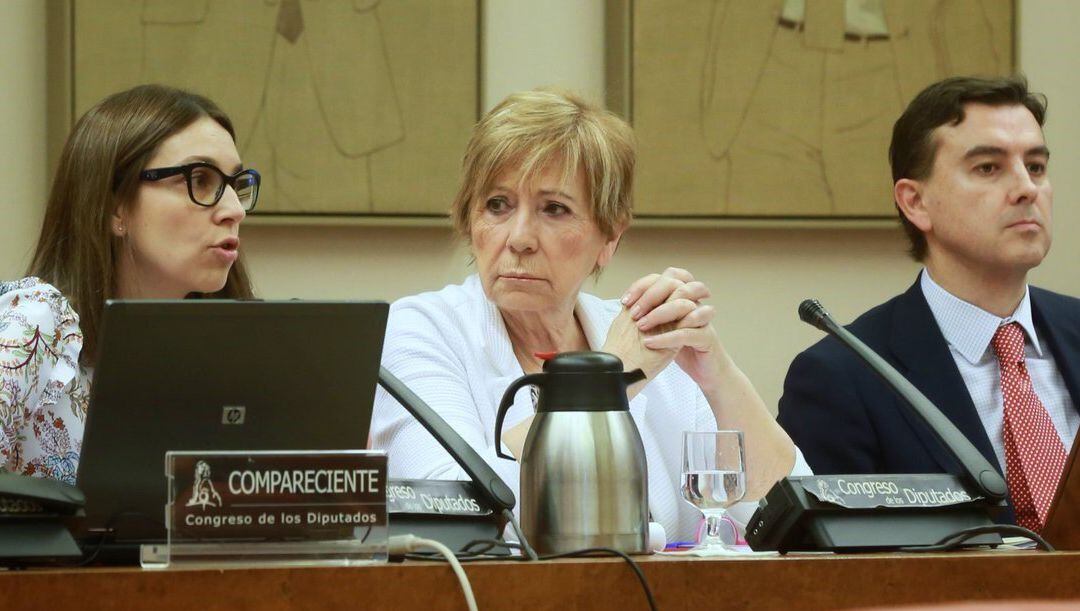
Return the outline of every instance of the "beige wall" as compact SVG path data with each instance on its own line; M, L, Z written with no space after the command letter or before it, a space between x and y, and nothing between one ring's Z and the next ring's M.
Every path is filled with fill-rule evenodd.
M45 4L39 0L8 0L0 4L0 280L16 277L26 270L41 222L42 205L46 195L46 87Z
M1051 255L1033 274L1033 283L1080 297L1080 39L1076 36L1080 23L1080 4L1069 0L1023 0L1019 2L1020 21L1018 35L1019 63L1035 88L1047 95L1049 102L1046 136L1052 153L1051 174L1055 190L1054 244Z
M578 93L596 101L604 100L604 0L486 0L482 5L484 36L482 51L483 77L482 106L488 110L509 93L540 86L571 86Z
M634 228L629 232L615 260L594 289L600 295L615 296L634 278L669 265L685 266L711 285L721 314L718 326L727 346L760 389L768 404L776 404L789 360L820 335L796 319L795 308L803 297L819 297L842 322L907 287L918 268L903 256L904 244L898 230L834 229L678 229ZM247 225L241 235L261 295L268 297L394 298L457 281L468 272L466 251L455 244L448 230L431 228ZM1047 137L1053 152L1052 174L1057 193L1054 251L1033 277L1039 285L1080 296L1080 208L1075 204L1080 190L1080 50L1080 3L1048 0L1020 0L1019 61L1036 89L1046 92L1051 100ZM507 92L524 87L563 84L598 99L602 93L601 0L535 3L524 0L490 0L485 8L484 105L489 107ZM43 62L43 12L35 8L37 0L0 2L4 51L0 87L6 93L0 111L4 131L17 124L18 132L0 139L0 157L9 161L44 157L43 76L28 66ZM5 201L4 226L0 228L0 277L15 277L24 266L18 259L30 246L45 188L40 165L21 160L17 171L5 166L2 184L7 194L22 194ZM558 55L536 55L545 47L559 47ZM19 227L5 223L11 217Z

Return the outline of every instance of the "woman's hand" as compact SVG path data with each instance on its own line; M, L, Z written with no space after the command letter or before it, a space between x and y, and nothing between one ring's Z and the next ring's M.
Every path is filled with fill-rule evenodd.
M694 279L693 275L685 269L669 268L661 274L652 274L635 281L624 295L622 301L630 318L641 335L644 348L663 353L674 353L674 360L698 385L707 394L719 387L724 369L733 365L723 349L712 323L716 309L700 302L712 295L706 284Z
M700 387L713 412L718 430L739 430L744 432L747 472L746 500L756 500L762 497L776 481L790 473L795 459L794 444L777 423L750 382L723 349L712 323L715 316L715 309L700 302L710 296L710 290L684 269L668 268L663 274L646 276L633 283L622 299L626 312L642 336L641 342L647 349L664 354L675 354L674 360Z
M624 308L612 323L604 345L600 350L620 357L627 372L639 368L646 374L646 382L654 378L670 364L678 351L671 349L667 350L651 349L645 345L646 335L639 330L628 310ZM630 395L632 396L643 387L643 383L632 385Z

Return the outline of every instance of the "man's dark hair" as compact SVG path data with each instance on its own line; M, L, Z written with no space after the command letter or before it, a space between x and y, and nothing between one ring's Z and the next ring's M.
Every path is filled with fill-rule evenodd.
M901 179L925 180L929 177L933 167L938 145L933 136L935 130L942 125L958 125L965 119L964 105L974 103L995 106L1023 105L1030 111L1040 126L1044 124L1047 102L1043 95L1030 92L1025 78L1021 76L991 78L971 77L953 77L932 84L920 92L908 106L894 125L889 154L893 183ZM922 261L927 253L927 242L922 232L909 221L897 205L900 220L911 244L909 252L915 260Z

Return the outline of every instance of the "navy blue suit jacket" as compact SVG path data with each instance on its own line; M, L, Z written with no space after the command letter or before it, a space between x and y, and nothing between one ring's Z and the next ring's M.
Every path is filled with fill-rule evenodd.
M959 464L884 382L838 340L828 336L797 356L789 368L779 406L778 420L797 445L816 474L961 472ZM866 312L846 328L882 356L932 401L1000 472L995 453L946 342L917 281L906 292ZM1078 299L1031 287L1030 294L1033 318L1043 349L1050 348L1075 406L1080 408L1080 303ZM1011 508L1001 521L1012 521Z

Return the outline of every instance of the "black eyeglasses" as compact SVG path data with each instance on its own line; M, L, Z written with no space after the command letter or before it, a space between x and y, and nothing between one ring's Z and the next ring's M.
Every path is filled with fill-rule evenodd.
M222 196L226 186L231 186L235 192L243 209L247 211L253 210L257 201L261 178L260 174L254 169L242 170L230 176L211 164L203 162L197 162L178 166L143 170L139 175L141 180L154 182L179 174L184 174L190 198L194 204L206 207L211 207L217 204Z

